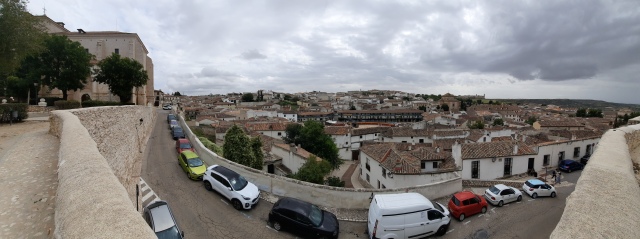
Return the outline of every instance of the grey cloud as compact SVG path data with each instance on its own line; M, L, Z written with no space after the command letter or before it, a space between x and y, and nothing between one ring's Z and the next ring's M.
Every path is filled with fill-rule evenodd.
M250 50L242 53L240 56L243 59L247 60L262 59L266 59L267 57L267 56L262 54L258 51L254 49L255 50Z

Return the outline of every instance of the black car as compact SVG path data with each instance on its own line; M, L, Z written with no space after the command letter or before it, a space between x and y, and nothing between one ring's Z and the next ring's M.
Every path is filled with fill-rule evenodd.
M338 238L339 230L339 223L335 215L329 212L325 211L310 203L293 198L283 197L275 203L269 214L269 222L275 230L279 230L286 229L297 234L312 238Z
M173 114L168 114L167 118L167 122L170 123L172 119L173 120L177 120L176 121L178 120L176 116Z
M145 220L149 225L159 239L182 239L184 236L184 232L180 230L173 215L173 214L166 201L159 200L152 203L145 207L143 211L143 216Z
M580 164L581 163L585 165L587 164L591 156L590 154L588 154L584 155L580 160Z
M180 138L186 138L183 129L179 126L174 126L171 131L173 139L176 140Z
M567 159L569 160L564 160L560 161L559 165L559 169L563 171L570 172L578 170L582 170L584 168L584 164L582 164L576 161Z

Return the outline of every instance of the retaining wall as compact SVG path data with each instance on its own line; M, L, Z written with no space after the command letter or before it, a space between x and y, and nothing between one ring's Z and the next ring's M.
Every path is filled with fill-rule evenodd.
M138 106L122 106L120 107L108 107L63 111L52 111L50 118L50 133L60 138L60 147L58 165L58 187L56 195L55 222L54 237L59 238L157 238L136 209L130 194L122 184L130 184L134 177L139 177L140 157L131 152L117 152L127 150L140 151L128 145L136 141L133 121L139 123L140 116L152 126L155 118L155 109ZM138 170L127 168L137 164ZM135 185L133 191L135 197Z
M631 153L640 145L640 125L634 125L608 131L604 134L589 161L576 185L575 191L567 198L565 210L560 221L552 233L550 238L638 238L640 234L640 189L633 170ZM632 155L637 158L640 155Z
M370 198L372 194L410 192L418 192L430 199L434 199L443 197L447 197L457 192L462 190L462 180L459 176L455 178L441 182L395 189L358 189L334 187L309 183L259 171L236 163L223 158L206 148L197 138L186 125L181 117L180 123L185 130L187 136L194 146L202 159L209 165L221 165L229 168L243 175L245 178L258 186L260 190L279 196L288 196L297 198L321 206L333 208L356 209L368 209L370 202Z

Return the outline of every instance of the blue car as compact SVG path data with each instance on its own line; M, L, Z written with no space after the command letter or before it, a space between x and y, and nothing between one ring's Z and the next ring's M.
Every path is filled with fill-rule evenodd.
M584 169L584 164L578 162L573 160L561 160L559 164L559 169L563 171L569 172L569 173L573 171L580 170Z

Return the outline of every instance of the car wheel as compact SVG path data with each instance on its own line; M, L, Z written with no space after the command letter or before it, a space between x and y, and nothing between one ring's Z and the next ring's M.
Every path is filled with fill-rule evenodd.
M536 194L538 193L533 193L532 196L532 198L536 199L538 195Z
M552 192L550 196L553 198L557 197L556 196L556 193L554 192Z
M503 200L499 201L498 206L501 207L503 206L503 201L501 201Z
M232 200L232 205L236 210L240 210L243 209L242 204L239 200L235 199Z
M272 224L273 228L277 231L281 231L282 230L282 226L281 225L278 221L276 221L272 222Z
M487 207L482 207L482 212L483 214L486 213L487 209Z
M465 219L465 215L464 214L460 214L459 219L458 217L459 221L463 221Z
M446 226L441 226L436 233L437 236L441 236L445 234L446 232Z
M212 191L212 187L209 181L204 181L204 185L206 190L211 191Z
M522 195L518 196L517 201L521 201L522 200L522 196L520 196Z

